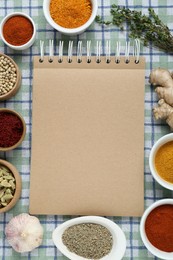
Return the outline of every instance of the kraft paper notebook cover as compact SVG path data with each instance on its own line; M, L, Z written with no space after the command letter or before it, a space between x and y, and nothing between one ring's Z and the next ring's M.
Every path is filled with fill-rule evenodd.
M39 57L35 57L34 62L33 102L32 125L32 147L30 193L30 214L84 215L123 216L140 216L144 209L144 81L144 70L145 62L142 57L137 65L134 58L130 58L130 64L125 64L123 57L118 65L113 61L108 64L105 61L105 57L101 57L102 61L98 65L93 58L92 63L86 63L84 56L82 63L77 63L74 58L73 63L68 63L65 56L62 63L58 63L57 58L50 64L46 59L40 64Z

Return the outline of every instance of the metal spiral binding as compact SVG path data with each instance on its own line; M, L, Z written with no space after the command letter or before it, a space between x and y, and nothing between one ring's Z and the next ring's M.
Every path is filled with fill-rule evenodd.
M115 61L117 64L120 63L121 47L121 43L118 41L117 40L116 47L116 52L115 57Z
M78 41L77 54L77 62L80 63L82 62L82 41Z
M130 61L129 54L130 56L130 42L128 41L126 41L125 54L125 63L129 63Z
M73 50L73 41L69 41L68 50L68 58L67 59L68 63L71 63L72 62Z
M140 40L139 39L135 39L133 53L134 58L135 56L135 63L138 64L139 63L140 55Z
M133 49L133 55L135 58L135 62L137 65L140 61L140 41L139 39L135 39ZM48 58L49 62L53 62L54 58L54 42L53 40L49 40L49 56ZM119 41L117 41L116 44L115 63L120 63L121 51L121 45ZM111 48L110 41L109 39L106 43L106 63L110 63L111 61ZM69 41L68 50L68 55L67 60L70 64L72 62L73 52L73 41ZM80 63L82 62L82 41L78 41L77 52L77 62ZM97 41L96 52L96 62L99 63L101 62L101 41ZM130 61L130 41L126 42L125 53L125 63L129 63ZM63 54L64 42L60 40L59 45L59 53L58 62L61 63L63 62ZM91 41L87 41L87 63L91 63ZM39 62L43 62L44 60L44 41L40 40L40 57Z
M40 40L40 57L39 62L43 62L44 60L44 41Z
M54 54L54 41L53 40L49 40L49 62L53 62Z
M91 63L91 41L87 41L87 63Z
M97 41L96 55L96 62L99 63L101 62L101 57L100 59L101 53L101 41Z
M61 63L63 62L63 47L64 43L65 42L61 41L59 43L59 55L58 62Z
M111 50L110 41L109 39L106 43L106 63L110 63L111 61L111 55L110 57L111 53Z

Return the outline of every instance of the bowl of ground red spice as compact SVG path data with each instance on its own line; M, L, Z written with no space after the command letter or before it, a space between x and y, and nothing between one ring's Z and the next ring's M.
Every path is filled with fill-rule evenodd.
M36 35L36 30L34 22L31 17L24 13L20 12L15 12L6 16L2 21L0 27L0 34L3 41L3 42L11 48L15 50L24 50L28 48L34 43Z
M93 22L95 18L97 13L98 5L97 0L67 0L69 1L63 0L44 0L43 5L43 9L45 17L49 24L58 31L64 34L69 35L75 35L83 33Z
M152 147L149 158L149 164L152 175L157 182L162 186L170 190L173 190L173 133L171 133L164 136L157 140L153 147Z
M142 217L140 225L140 232L143 242L146 247L152 254L160 259L168 260L172 260L173 258L173 199L164 199L158 201L154 203L149 207L147 208Z
M17 112L13 110L5 108L0 108L0 151L8 151L14 149L20 145L24 138L26 133L26 125L24 120L22 116Z

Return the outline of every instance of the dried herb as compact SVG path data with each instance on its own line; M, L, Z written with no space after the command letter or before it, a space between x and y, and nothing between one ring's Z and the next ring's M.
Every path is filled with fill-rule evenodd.
M96 16L96 22L107 25L112 24L117 26L122 30L124 30L123 24L125 21L128 25L130 30L129 38L137 38L141 40L144 44L145 46L149 45L150 42L156 47L165 51L165 52L172 53L173 51L173 37L169 29L160 19L153 9L151 8L148 9L149 13L149 16L145 15L143 15L141 11L137 11L128 9L129 8L121 7L116 5L112 5L111 11L112 19L111 21L106 21L102 20L100 16Z
M78 255L88 259L99 259L107 255L111 251L113 243L113 239L111 234L108 229L101 225L89 223L74 225L65 230L62 236L62 240L64 244L68 249L70 251Z

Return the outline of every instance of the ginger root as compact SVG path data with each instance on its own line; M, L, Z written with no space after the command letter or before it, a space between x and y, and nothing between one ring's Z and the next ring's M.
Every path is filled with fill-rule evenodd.
M168 125L173 129L173 74L171 74L168 70L159 68L153 70L150 75L149 81L153 86L157 86L155 90L160 100L158 102L158 107L153 108L153 113L156 120L159 119L165 119Z

